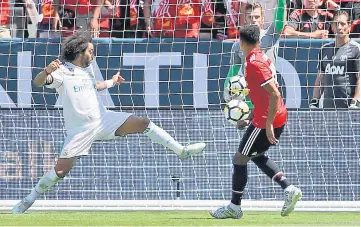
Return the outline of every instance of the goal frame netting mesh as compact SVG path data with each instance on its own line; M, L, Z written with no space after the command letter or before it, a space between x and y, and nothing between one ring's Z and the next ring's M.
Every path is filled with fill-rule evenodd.
M134 135L114 141L96 142L89 156L79 161L74 170L65 179L36 201L30 210L209 210L228 203L231 193L232 157L245 130L237 130L223 118L223 83L228 71L231 48L234 41L218 41L206 39L136 39L95 39L94 43L96 59L93 63L97 80L109 79L120 69L127 82L119 88L115 87L101 93L102 100L110 110L132 112L140 116L147 116L183 144L202 141L208 144L204 154L183 162L179 161L175 155L141 135ZM277 64L280 86L290 113L290 119L280 144L268 152L292 182L303 190L303 198L296 207L296 211L359 211L360 185L359 149L360 145L360 120L359 111L343 110L309 110L308 106L316 74L317 52L326 40L311 41L307 40L281 40ZM65 136L64 124L61 113L61 102L54 90L33 87L30 80L59 55L61 39L13 39L0 42L0 75L0 108L0 210L9 210L34 187L41 176L53 167ZM252 164L249 163L249 181L241 209L260 211L279 211L283 204L283 191Z

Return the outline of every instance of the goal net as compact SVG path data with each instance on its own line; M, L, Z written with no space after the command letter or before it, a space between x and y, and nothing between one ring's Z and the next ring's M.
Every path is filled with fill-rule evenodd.
M231 196L232 159L245 130L236 130L223 116L223 86L230 64L231 49L234 41L221 41L214 39L181 39L176 37L163 39L117 39L101 38L94 41L96 59L93 63L97 80L109 79L120 69L126 83L99 93L107 108L117 111L125 111L149 118L183 144L202 141L208 144L203 154L181 161L171 152L140 134L127 136L112 141L94 142L89 155L80 159L69 175L37 200L31 209L48 210L127 210L138 209L159 210L182 209L210 209L228 203ZM360 111L344 109L322 109L312 110L308 108L317 71L317 55L325 40L291 40L281 40L276 65L280 87L289 111L289 120L279 145L271 148L268 154L281 168L291 182L302 189L304 195L295 210L358 211L360 196ZM61 39L31 39L0 39L0 209L9 209L29 193L41 176L54 166L66 135L62 113L61 98L52 90L33 86L32 79L48 64L59 56ZM284 195L283 190L260 171L253 163L248 163L248 181L242 204L244 210L280 210L283 204ZM234 19L224 16L224 27L230 26L227 20ZM223 13L230 15L227 3Z

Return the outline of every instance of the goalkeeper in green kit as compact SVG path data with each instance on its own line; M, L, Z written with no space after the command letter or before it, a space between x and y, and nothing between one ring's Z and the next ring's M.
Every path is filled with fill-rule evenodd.
M251 24L257 25L260 29L260 39L261 41L260 46L261 48L273 62L276 66L276 60L278 55L279 41L285 23L287 12L285 0L277 0L277 9L275 10L275 14L273 23L266 29L262 29L264 21L264 13L261 4L257 2L246 6L246 23L250 25ZM227 102L231 101L233 98L230 91L228 87L229 80L233 77L238 76L243 76L245 59L246 56L243 53L240 47L240 41L233 44L231 52L230 67L227 77L224 84L224 100ZM240 120L236 126L240 129L248 125L253 117L253 114L250 114L247 120ZM246 102L251 109L253 108L253 104L250 102L247 96Z

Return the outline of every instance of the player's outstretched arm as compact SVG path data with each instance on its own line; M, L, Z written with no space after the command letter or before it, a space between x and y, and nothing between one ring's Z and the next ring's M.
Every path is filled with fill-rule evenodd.
M120 84L124 82L125 80L120 74L120 72L119 72L113 76L112 79L110 79L105 81L99 82L101 81L96 82L96 89L99 91L101 91L105 89L108 89L115 86Z
M271 144L275 144L278 142L274 135L273 124L275 118L278 110L278 105L280 101L281 95L274 81L270 81L270 82L264 85L263 88L268 92L270 96L269 101L269 109L266 124L266 131L267 137L269 141Z
M227 86L230 79L231 78L235 76L239 75L239 71L241 70L242 66L243 63L241 58L239 56L240 48L240 44L241 43L237 42L233 44L231 51L230 67L225 81L224 84L224 91L228 90L227 89ZM226 101L230 101L231 100L226 100L226 97L224 97Z
M52 61L47 67L34 78L33 82L35 86L40 87L44 86L47 83L51 84L53 79L51 75L51 74L59 68L61 64L60 60L56 59L57 60Z

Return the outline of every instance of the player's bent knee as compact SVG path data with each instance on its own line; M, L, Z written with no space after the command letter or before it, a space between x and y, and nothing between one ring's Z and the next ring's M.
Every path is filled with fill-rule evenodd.
M59 159L55 167L55 171L58 177L62 178L66 176L70 171L72 168L74 164L74 159L72 158L70 159Z
M244 155L239 152L236 152L236 153L233 158L232 163L235 165L246 165L250 159L250 157Z
M56 175L60 178L64 178L70 171L71 170L64 171L66 170L56 170Z
M138 117L134 115L133 115L129 117L124 124L117 129L115 133L116 136L121 136L129 134L140 133L144 132L147 128L150 122L150 121L148 118Z
M142 133L146 130L149 125L150 121L148 118L141 117L137 117L132 127L134 128L134 133Z
M147 118L140 118L139 123L139 132L144 132L147 128L150 122L151 121Z

